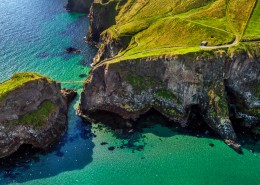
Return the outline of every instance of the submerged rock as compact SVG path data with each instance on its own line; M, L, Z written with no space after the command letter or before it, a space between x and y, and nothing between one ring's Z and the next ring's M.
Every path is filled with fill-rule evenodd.
M11 79L0 84L0 158L5 157L15 152L22 144L29 144L39 148L45 148L53 142L57 140L63 134L67 127L67 112L68 104L72 98L70 93L63 89L63 95L61 92L61 88L59 84L44 76L34 73L19 73L14 75Z
M108 146L108 150L112 151L116 149L115 148L114 146L110 146L109 148Z
M75 53L76 54L81 52L81 50L71 47L67 47L69 48L66 48L66 52L69 53Z

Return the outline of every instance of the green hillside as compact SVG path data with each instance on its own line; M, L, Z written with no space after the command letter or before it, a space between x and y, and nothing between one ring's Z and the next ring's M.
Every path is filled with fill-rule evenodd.
M117 6L119 13L116 19L116 24L102 33L110 35L113 38L123 41L130 40L125 47L114 59L114 61L128 59L167 54L179 54L201 50L200 45L202 41L207 41L209 46L213 48L229 47L238 44L242 41L255 41L260 40L260 4L258 0L169 0L128 0L123 6Z

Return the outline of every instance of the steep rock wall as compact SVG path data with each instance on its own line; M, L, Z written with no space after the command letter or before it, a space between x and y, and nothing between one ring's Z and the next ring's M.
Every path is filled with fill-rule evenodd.
M236 144L236 135L229 117L229 110L230 104L227 99L227 89L234 95L236 110L245 113L251 110L251 114L259 120L259 92L258 87L260 83L260 63L245 53L240 53L233 56L211 52L202 52L170 57L146 58L109 63L109 62L94 67L85 85L82 94L79 110L82 117L98 110L103 110L115 113L126 119L135 119L149 110L153 108L169 118L174 120L185 126L190 112L190 108L194 105L198 105L200 112L209 126L225 140L228 144L237 149L240 147Z
M68 2L66 6L66 9L69 11L74 12L85 13L89 13L90 11L91 3L92 5L93 0L68 0Z

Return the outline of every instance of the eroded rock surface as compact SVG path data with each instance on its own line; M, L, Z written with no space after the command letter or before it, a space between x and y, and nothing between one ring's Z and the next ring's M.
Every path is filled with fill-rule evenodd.
M169 118L178 122L185 126L188 119L191 107L197 105L206 122L216 132L229 144L237 148L236 141L236 134L230 120L229 107L231 106L227 98L227 88L229 93L232 93L237 114L250 112L257 120L255 124L259 122L259 103L260 65L259 61L254 59L243 52L232 57L225 55L221 55L211 52L211 54L203 57L203 53L189 54L171 57L147 58L123 61L112 63L109 62L95 66L86 82L82 95L79 109L82 116L98 110L103 110L115 113L126 119L135 119L149 110L153 108Z

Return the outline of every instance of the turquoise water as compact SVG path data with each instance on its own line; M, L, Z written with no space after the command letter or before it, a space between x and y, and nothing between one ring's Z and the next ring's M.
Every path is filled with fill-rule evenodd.
M17 184L40 185L50 184L117 185L137 185L141 184L154 185L177 185L181 184L194 185L228 185L232 184L241 185L260 185L260 142L244 147L244 155L237 154L220 140L182 134L176 129L171 129L159 125L160 121L150 120L155 124L152 128L147 128L141 133L136 133L128 138L120 139L110 129L97 125L90 126L85 124L74 114L78 103L78 98L73 103L69 111L69 127L67 132L60 142L55 145L48 151L41 151L28 155L23 149L24 153L13 157L5 161L0 161L0 184ZM86 34L88 27L88 19L86 15L78 14L69 14L63 8L65 1L61 0L0 0L0 81L4 81L18 71L35 71L51 77L56 80L62 81L75 80L82 80L79 75L89 73L91 60L96 50L92 47L83 42L83 38ZM72 46L82 50L84 54L76 55L64 54L64 48ZM80 92L81 84L63 86L74 88ZM112 146L116 147L112 152L107 149ZM254 149L254 154L247 149ZM109 143L101 146L102 142ZM211 148L210 144L216 145Z

